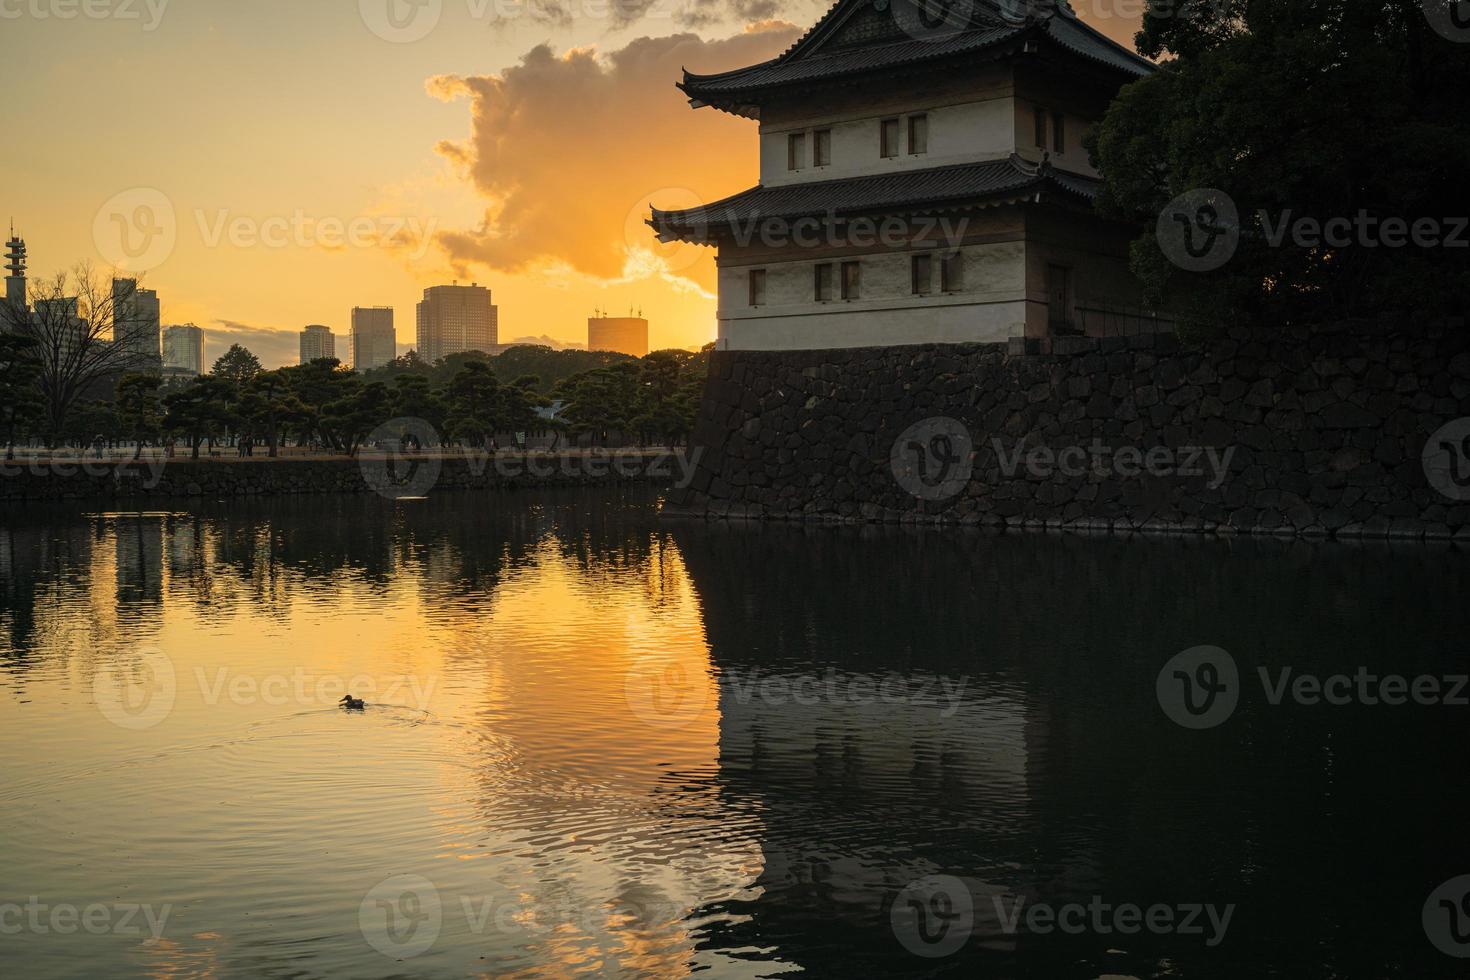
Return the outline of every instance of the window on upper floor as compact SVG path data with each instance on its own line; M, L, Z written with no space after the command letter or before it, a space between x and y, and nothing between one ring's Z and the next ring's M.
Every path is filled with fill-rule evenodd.
M766 305L767 291L767 273L765 269L749 270L748 287L749 305L753 307Z
M1066 133L1065 118L1062 113L1056 111L1053 115L1053 148L1056 153L1061 154L1065 152L1066 146Z
M911 257L911 290L914 295L928 295L932 290L932 256L928 254L916 254Z
M831 165L831 129L820 129L813 132L813 162L815 167L824 167Z
M899 150L899 121L896 117L882 120L880 124L880 155L884 158L893 158L898 156Z
M814 299L819 302L831 301L834 297L834 266L830 263L822 263L814 266Z
M1045 149L1047 145L1047 111L1039 106L1034 108L1034 139L1036 147Z
M842 300L854 300L859 298L860 292L860 263L856 261L847 261L842 263Z
M927 154L928 128L928 119L927 114L917 114L908 117L908 152L912 155Z
M964 259L962 251L956 250L946 254L943 258L941 264L941 292L955 292L964 289Z
M794 133L788 135L787 146L787 166L789 171L801 170L805 163L805 133Z

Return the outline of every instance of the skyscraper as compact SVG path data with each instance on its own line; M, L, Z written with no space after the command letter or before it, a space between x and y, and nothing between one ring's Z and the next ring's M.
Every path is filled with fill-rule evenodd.
M476 350L491 354L499 353L498 336L498 308L491 303L491 291L476 284L468 286L451 285L431 287L425 290L423 301L417 305L417 351L420 357L431 364L450 354Z
M588 349L592 351L613 351L641 357L649 353L648 320L641 317L612 317L600 315L588 319Z
M113 279L112 286L114 329L114 342L128 353L128 360L124 367L130 371L150 371L157 374L161 369L161 326L160 303L156 291L138 288L137 281L132 279Z
M308 325L300 334L300 364L306 364L313 360L324 358L336 358L335 339L329 327L321 325Z
M390 307L353 307L351 325L352 367L359 372L384 366L396 358L396 335L394 323L394 310Z
M203 374L204 354L204 335L202 329L193 324L166 327L163 332L163 367L190 371L196 376Z

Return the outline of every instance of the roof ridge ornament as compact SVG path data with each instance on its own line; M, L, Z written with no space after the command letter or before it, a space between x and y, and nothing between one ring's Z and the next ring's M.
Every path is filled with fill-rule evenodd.
M1042 175L1042 167L1048 165L1045 156L1041 163L1034 162L1024 157L1017 152L1013 152L1010 156L1008 161L1013 168L1026 175L1033 177Z

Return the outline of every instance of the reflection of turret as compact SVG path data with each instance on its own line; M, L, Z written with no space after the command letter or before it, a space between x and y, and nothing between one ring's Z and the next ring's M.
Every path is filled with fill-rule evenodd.
M5 299L14 309L26 309L26 246L24 241L16 235L12 224L10 238L6 246L6 286ZM6 326L0 322L0 327Z
M163 519L155 517L139 517L132 519L118 519L116 526L116 567L117 599L120 604L143 602L157 603L162 597L163 539L164 535Z

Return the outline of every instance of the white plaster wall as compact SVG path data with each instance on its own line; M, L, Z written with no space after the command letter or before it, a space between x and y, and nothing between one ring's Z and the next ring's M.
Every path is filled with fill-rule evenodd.
M761 184L769 186L885 173L1007 158L1016 148L1015 102L1010 97L945 105L917 106L910 111L825 118L815 122L763 125L760 136ZM917 155L908 153L908 116L921 112L928 115L928 151ZM883 119L899 117L899 155L888 159L881 156L880 124ZM832 129L832 165L814 167L815 129ZM788 135L805 133L805 164L799 172L787 170Z
M939 307L931 306L861 311L853 310L788 317L745 318L719 321L719 349L744 350L792 350L895 346L930 343L999 343L1024 333L1025 304L1021 301L986 304L971 303Z
M1025 332L1025 251L1020 242L964 246L964 288L950 293L939 293L939 251L922 249L934 256L933 291L927 295L912 295L910 250L892 250L861 256L862 270L859 299L815 301L813 266L819 261L833 261L835 289L840 290L840 264L846 257L812 256L801 261L732 264L722 263L719 272L719 342L723 349L779 350L879 346L937 342L1000 342ZM767 303L755 308L749 304L748 275L753 268L764 268L767 275Z
M1015 126L1013 140L1018 155L1033 162L1039 162L1045 154L1049 154L1053 165L1057 169L1092 177L1099 176L1083 146L1083 139L1094 124L1091 120L1065 111L1065 150L1058 154L1054 148L1053 124L1050 116L1056 107L1023 99L1018 99L1013 102ZM1035 110L1039 104L1048 110L1047 145L1044 149L1036 146L1035 135Z

